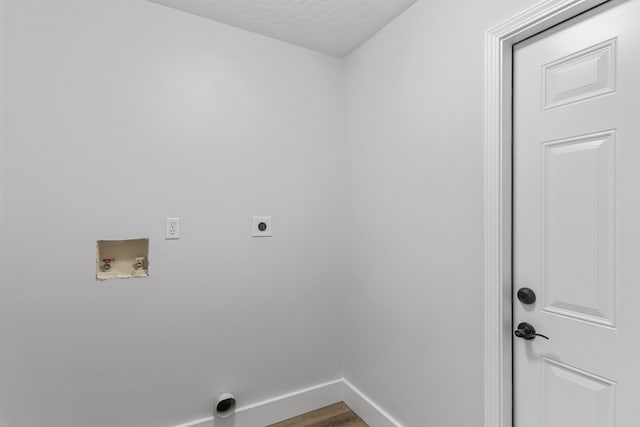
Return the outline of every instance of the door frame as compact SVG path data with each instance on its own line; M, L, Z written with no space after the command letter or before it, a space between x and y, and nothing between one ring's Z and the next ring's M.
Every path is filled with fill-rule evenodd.
M6 8L5 0L0 0L0 258L3 258L2 247L2 227L3 213L2 196L3 186L2 177L3 169L4 131L4 120L6 105L4 85L5 73L5 58L6 50L5 46L6 32L5 12ZM0 272L0 279L2 276Z
M513 427L512 300L512 111L512 48L514 44L578 15L609 0L547 0L537 4L487 31L485 38L485 193L485 279L485 335L484 339L485 397L485 427Z

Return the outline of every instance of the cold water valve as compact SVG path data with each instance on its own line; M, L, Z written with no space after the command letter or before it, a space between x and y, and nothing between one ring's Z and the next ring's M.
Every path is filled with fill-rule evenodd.
M140 270L144 268L145 267L146 257L137 257L135 258L134 269L136 270Z

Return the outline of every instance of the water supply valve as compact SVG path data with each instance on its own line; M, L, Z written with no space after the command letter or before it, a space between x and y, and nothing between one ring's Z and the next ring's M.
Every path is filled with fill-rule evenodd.
M144 268L145 264L146 257L136 257L135 260L134 265L134 269L136 270L140 270Z
M115 262L115 258L104 258L106 259L102 259L103 264L102 266L102 270L106 272L107 272L111 270L111 264Z

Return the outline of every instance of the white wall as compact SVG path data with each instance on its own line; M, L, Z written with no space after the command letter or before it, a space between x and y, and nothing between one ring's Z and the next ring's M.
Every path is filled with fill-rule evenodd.
M406 426L479 427L483 421L483 136L484 31L535 2L531 0L449 1L420 0L346 59L346 81L348 169L349 243L347 262L347 324L344 376Z
M1 234L3 229L2 224L3 210L2 206L3 200L2 193L3 181L3 167L4 169L3 154L4 126L4 70L5 24L5 0L0 0L0 295L4 294L5 288L3 285L2 272L3 246L4 236ZM5 334L1 332L5 330L0 325L0 348L8 348L8 343ZM6 426L8 423L4 414L0 410L0 426ZM0 297L0 309L2 309L2 297ZM4 386L0 385L0 388Z
M236 392L244 404L341 376L341 342L346 378L407 426L476 427L482 425L482 312L483 46L485 29L532 4L534 0L446 1L421 0L346 59L343 82L341 61L140 0L84 1L6 0L5 126L2 134L0 214L2 218L0 302L0 426L167 426L209 415L212 396L226 388ZM151 278L143 280L97 283L93 280L95 239L151 236ZM250 216L274 215L274 239L249 239ZM168 243L161 238L164 216L183 217L183 240ZM347 254L341 251L345 227ZM343 120L347 118L345 156ZM342 193L347 170L346 200ZM347 222L341 220L346 202Z
M213 397L224 389L236 392L240 406L341 376L340 331L343 159L341 64L340 60L140 0L7 0L6 23L5 125L2 169L2 272L0 294L0 421L7 427L154 427L169 426L211 415ZM97 239L151 237L151 278L100 283L95 280L95 243ZM251 215L273 215L274 238L263 240L250 238ZM183 239L163 241L163 218L181 216Z

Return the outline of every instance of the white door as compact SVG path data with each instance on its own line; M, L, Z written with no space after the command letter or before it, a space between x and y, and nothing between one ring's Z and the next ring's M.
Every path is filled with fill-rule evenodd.
M514 427L640 427L640 0L613 1L521 43L514 47L514 301L514 330L522 321L533 325L538 333L550 337L530 339L514 337ZM529 287L537 295L535 304L526 304L517 299L517 290Z

